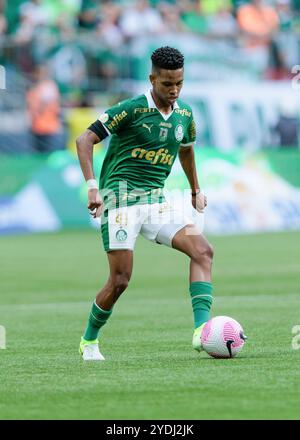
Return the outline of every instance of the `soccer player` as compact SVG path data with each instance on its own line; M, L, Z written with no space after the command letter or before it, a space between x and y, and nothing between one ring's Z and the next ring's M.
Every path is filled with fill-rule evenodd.
M184 70L184 57L177 49L166 46L156 49L151 56L152 70L149 77L152 87L148 92L113 106L100 116L77 140L77 150L82 172L87 182L88 208L94 218L101 217L101 230L104 247L107 254L110 271L107 282L97 295L92 307L86 328L80 343L79 350L84 360L105 360L99 350L98 337L99 331L111 315L115 303L127 287L131 277L133 264L133 254L136 238L140 234L151 241L171 247L186 254L190 259L189 281L195 328L193 333L192 344L196 350L201 351L201 332L205 322L209 319L212 300L211 270L213 255L212 247L191 221L182 212L166 202L163 192L164 183L178 153L181 164L190 184L191 192L191 203L196 210L202 213L207 203L206 197L201 193L195 165L193 148L196 134L192 111L189 105L178 99L183 84ZM93 146L108 136L111 136L109 146L102 166L99 191L93 169Z

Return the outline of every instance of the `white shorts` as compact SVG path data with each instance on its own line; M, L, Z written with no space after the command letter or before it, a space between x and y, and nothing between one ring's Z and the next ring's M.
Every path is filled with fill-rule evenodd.
M194 223L179 210L173 208L166 202L160 203L137 205L122 207L108 211L108 216L101 219L101 230L105 251L126 249L133 250L138 236L140 234L150 241L166 245L172 248L172 240L176 233L187 225Z

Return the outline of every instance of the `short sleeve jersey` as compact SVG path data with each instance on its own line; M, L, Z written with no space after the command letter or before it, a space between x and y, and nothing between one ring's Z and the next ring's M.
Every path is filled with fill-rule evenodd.
M100 190L104 193L113 191L116 196L117 200L126 200L127 205L137 203L135 194L146 193L158 194L163 192L164 183L170 172L178 152L179 147L187 147L194 143L196 136L195 124L190 106L179 100L175 103L172 113L165 115L158 110L150 92L122 102L112 107L99 117L100 122L104 125L111 137L107 152L103 163L100 178ZM155 202L155 197L150 199Z

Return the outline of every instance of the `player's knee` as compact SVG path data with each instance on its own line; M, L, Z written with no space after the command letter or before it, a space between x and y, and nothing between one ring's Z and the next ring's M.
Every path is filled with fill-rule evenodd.
M193 258L197 263L201 264L205 263L210 264L212 263L214 252L213 248L208 242L204 247L202 243L201 246L195 248L192 259Z
M112 281L114 293L118 296L122 294L126 289L128 286L129 281L129 277L126 273L122 274L124 273L120 274L118 274L114 277Z
M212 262L214 255L214 249L213 247L209 242L207 248L206 254L207 252L207 256Z

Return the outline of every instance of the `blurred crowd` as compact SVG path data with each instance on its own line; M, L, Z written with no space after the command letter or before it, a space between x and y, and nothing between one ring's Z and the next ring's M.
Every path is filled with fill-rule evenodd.
M24 73L29 74L33 72L36 65L51 60L51 70L63 93L69 88L77 87L82 90L87 87L92 88L91 78L101 78L103 89L112 85L112 79L133 77L134 73L129 56L131 44L146 36L161 37L167 34L172 34L177 38L181 35L189 33L201 37L209 44L214 41L226 41L229 45L242 49L250 61L261 70L263 76L273 79L284 79L298 58L300 27L300 0L166 0L123 0L115 1L93 0L0 0L0 63L7 58Z
M173 36L174 45L187 35L196 55L204 47L213 54L216 43L222 42L221 51L230 52L233 62L243 57L259 71L260 79L283 80L289 79L292 66L298 64L300 47L300 0L120 0L116 1L94 0L0 0L0 64L19 73L26 79L28 91L26 101L31 117L36 149L40 150L54 138L56 144L64 142L63 137L53 137L62 132L59 116L62 96L64 106L76 106L87 107L91 105L90 97L94 91L109 92L118 90L117 84L126 84L126 80L134 79L138 69L135 60L136 43L142 41L163 41L166 36ZM149 62L149 50L144 50L145 63ZM41 115L46 117L41 123Z

